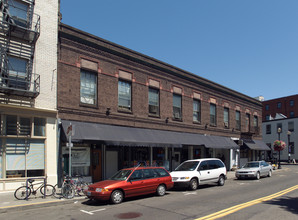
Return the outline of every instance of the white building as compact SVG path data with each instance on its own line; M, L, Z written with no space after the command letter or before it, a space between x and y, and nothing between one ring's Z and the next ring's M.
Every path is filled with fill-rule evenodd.
M283 115L277 114L276 118L272 118L268 121L264 121L262 125L262 127L263 141L269 146L271 146L272 152L271 152L274 156L274 157L278 159L279 155L278 156L278 152L274 151L273 142L276 140L280 139L280 140L285 142L286 144L286 148L280 153L281 161L288 161L289 157L289 152L290 154L290 159L295 159L297 162L298 158L298 152L296 148L297 148L298 140L298 118L287 118ZM278 128L280 128L280 133L278 133ZM290 144L290 149L289 147Z
M56 91L57 85L56 81L57 57L58 17L59 0L53 0L48 1L40 0L0 0L0 46L1 52L0 63L0 117L1 121L0 140L0 190L8 190L17 188L29 178L43 178L47 177L47 182L54 184L57 182L57 111Z

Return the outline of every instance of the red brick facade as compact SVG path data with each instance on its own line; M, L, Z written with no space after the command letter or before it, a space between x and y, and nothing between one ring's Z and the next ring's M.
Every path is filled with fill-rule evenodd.
M290 96L274 99L266 101L263 102L263 116L262 120L265 121L266 121L266 116L267 118L270 116L274 118L275 118L276 113L280 113L284 115L289 118L294 117L298 117L298 95L293 95L291 96Z
M261 129L256 132L252 129L254 116L258 116L258 127L261 128L262 111L262 104L257 100L178 68L94 36L63 24L59 28L58 84L58 107L60 119L91 122L145 128L206 134L240 138L241 132L245 132L245 114L250 113L250 131L255 137L260 138ZM97 103L94 107L80 104L80 75L81 69L89 69L97 73ZM118 83L120 71L125 71L132 74L132 108L131 112L118 111ZM160 112L159 117L151 117L148 112L148 96L149 80L159 81L160 101ZM174 88L180 88L182 97L182 120L173 120L173 96ZM201 123L193 123L193 101L194 93L199 94L201 105ZM210 126L210 103L216 104L216 126ZM241 113L241 131L236 130L235 111L239 109ZM229 125L225 128L224 121L224 107L229 108ZM109 107L110 115L105 114Z

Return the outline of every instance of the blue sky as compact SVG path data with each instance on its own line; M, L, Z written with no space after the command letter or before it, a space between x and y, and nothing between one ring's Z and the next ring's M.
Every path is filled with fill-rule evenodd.
M291 95L298 94L298 0L146 0L88 0L84 1L74 0L61 0L62 22L71 26L170 64L252 97L262 95L267 100Z

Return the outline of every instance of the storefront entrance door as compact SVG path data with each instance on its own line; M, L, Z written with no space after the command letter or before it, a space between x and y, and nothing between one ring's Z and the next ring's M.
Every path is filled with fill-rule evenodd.
M102 174L101 157L101 150L99 149L93 149L92 152L92 161L91 172L93 180L93 182L97 182L101 180L102 180Z

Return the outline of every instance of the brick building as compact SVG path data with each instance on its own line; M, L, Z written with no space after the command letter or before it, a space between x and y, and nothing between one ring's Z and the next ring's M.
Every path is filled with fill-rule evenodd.
M1 127L0 132L0 191L14 189L24 184L26 179L37 177L41 178L46 177L49 183L57 183L57 110L56 89L57 85L56 78L57 71L58 1L28 0L2 0L0 3L0 72L0 123Z
M291 118L298 117L298 95L293 95L291 96L283 97L275 99L269 100L263 102L263 116L262 121L267 121L273 118L275 118L276 114L282 114L288 118Z
M261 137L262 105L260 101L168 64L92 35L64 24L60 24L59 29L58 78L58 104L59 117L62 123L60 161L62 171L68 172L69 150L66 146L67 141L66 134L72 134L71 138L74 146L72 150L72 173L90 176L96 181L109 177L112 173L121 168L135 165L140 162L149 165L157 165L164 166L169 170L173 169L181 162L187 159L206 157L219 157L223 159L228 169L235 165L239 165L239 146L234 142L242 139L247 144L241 152L242 158L251 159L258 158L260 150L265 150L257 142ZM68 132L71 127L74 132Z

